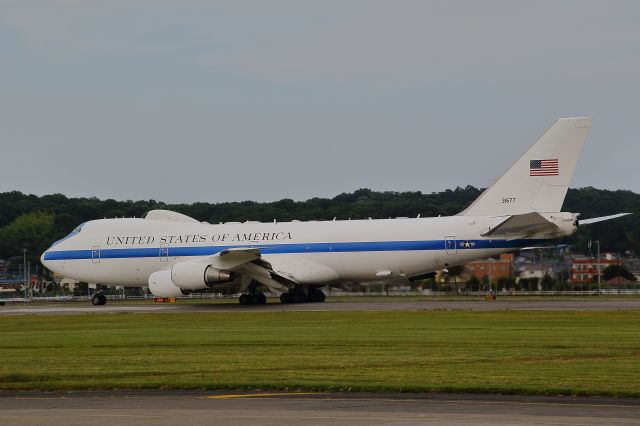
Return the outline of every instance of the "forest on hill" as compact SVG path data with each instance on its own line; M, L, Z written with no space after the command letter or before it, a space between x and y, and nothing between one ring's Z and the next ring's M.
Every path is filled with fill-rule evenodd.
M23 254L22 250L26 247L30 260L37 262L41 253L54 241L63 237L81 223L92 219L122 217L139 217L151 209L171 209L208 223L217 223L231 221L262 221L315 220L383 218L449 215L457 214L472 202L483 190L471 186L427 194L420 192L378 192L367 189L360 189L350 193L342 193L332 198L312 198L305 201L296 201L289 199L263 203L250 201L213 203L201 202L186 204L167 204L157 200L126 201L92 198L70 198L60 194L40 196L26 194L16 191L0 193L0 260ZM569 190L562 211L581 212L583 219L622 212L636 213L624 218L593 225L581 227L578 233L565 241L573 252L586 253L588 240L600 240L602 251L632 251L638 253L640 249L640 194L625 190L611 191L589 187Z

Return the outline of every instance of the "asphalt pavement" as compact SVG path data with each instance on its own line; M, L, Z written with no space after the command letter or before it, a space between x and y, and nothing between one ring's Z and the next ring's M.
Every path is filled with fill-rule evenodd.
M340 301L320 303L290 304L285 305L275 302L257 306L249 306L232 303L201 303L197 304L180 302L163 304L109 303L103 306L92 306L89 302L85 304L55 303L39 305L11 304L0 306L0 315L66 314L131 312L136 313L171 312L241 312L324 311L426 311L449 310L484 311L517 310L556 310L579 311L614 310L633 310L640 309L640 299L599 299L595 295L593 299L571 300L560 299L538 300L510 300L506 298L491 301L479 300L428 301L395 299L391 300L383 298L379 301L345 302Z
M270 392L202 392L184 391L114 392L14 393L0 392L0 423L5 426L45 425L50 426L125 425L208 425L215 424L243 426L249 425L367 425L541 425L640 425L640 399L560 397L531 397L492 395L420 394L370 394Z

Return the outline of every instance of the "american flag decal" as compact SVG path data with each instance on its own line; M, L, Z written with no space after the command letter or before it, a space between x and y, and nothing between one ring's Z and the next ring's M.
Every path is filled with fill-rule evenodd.
M559 176L559 164L558 159L545 159L543 160L530 160L530 176Z

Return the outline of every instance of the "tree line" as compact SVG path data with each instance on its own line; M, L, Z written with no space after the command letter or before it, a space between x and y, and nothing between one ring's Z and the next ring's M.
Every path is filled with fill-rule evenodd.
M470 186L433 193L411 192L379 192L368 189L359 189L351 193L342 193L332 198L313 198L303 201L296 201L289 199L263 203L251 201L214 203L202 202L187 204L168 204L157 200L119 201L111 199L101 200L97 198L70 198L60 194L37 196L16 191L0 193L0 260L23 254L25 247L32 262L37 262L41 253L55 241L65 236L79 224L93 219L123 217L141 217L146 212L153 209L167 209L177 211L201 221L216 223L231 221L268 221L352 219L443 216L457 214L469 205L483 190ZM594 217L623 212L637 213L629 217L593 225L582 227L576 235L563 241L575 252L586 253L588 240L600 240L602 251L639 251L640 244L640 194L625 190L612 191L588 187L569 190L563 207L563 211L580 212L584 218Z

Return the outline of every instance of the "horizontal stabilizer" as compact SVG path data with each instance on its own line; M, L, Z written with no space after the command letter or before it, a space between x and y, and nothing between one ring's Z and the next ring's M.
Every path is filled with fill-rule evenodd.
M569 245L565 244L559 244L557 245L546 245L534 246L524 247L517 250L520 251L527 251L531 250L548 249L563 249L567 247Z
M530 235L544 231L554 231L558 229L558 226L548 220L538 213L534 212L518 215L514 215L510 217L496 227L481 235L484 237L498 235L502 237L509 235L514 236Z
M579 224L582 225L586 225L595 223L614 219L632 214L633 213L621 213L617 214L589 219L579 220Z

